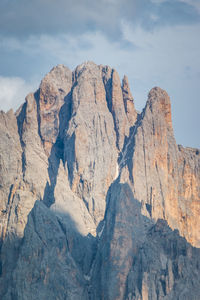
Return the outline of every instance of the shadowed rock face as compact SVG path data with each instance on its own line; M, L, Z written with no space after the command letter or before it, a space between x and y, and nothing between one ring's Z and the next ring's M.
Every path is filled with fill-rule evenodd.
M105 226L100 240L98 249L92 272L92 295L91 299L174 299L198 299L200 295L199 286L200 282L199 277L200 249L193 248L184 238L180 237L177 230L172 231L165 220L158 219L156 223L141 214L141 203L135 199L129 185L116 181L112 185L108 193L108 204L105 219ZM187 275L190 274L190 279Z
M165 91L157 87L150 91L146 105L141 115L136 112L127 77L123 78L122 85L116 71L107 66L98 66L90 61L79 66L72 72L63 65L56 66L44 77L36 94L28 94L26 101L15 114L11 111L0 113L0 223L0 299L7 299L149 299L199 299L200 284L199 280L200 256L199 249L195 248L200 246L200 153L198 149L187 148L177 145L173 133L170 98Z

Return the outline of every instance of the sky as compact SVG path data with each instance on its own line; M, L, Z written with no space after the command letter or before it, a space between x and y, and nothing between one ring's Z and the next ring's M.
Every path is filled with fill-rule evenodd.
M42 78L56 65L63 64L73 70L77 65L89 60L99 64L108 65L116 69L122 78L125 73L128 77L131 89L135 102L136 109L141 111L145 105L149 91L153 86L158 86L166 90L171 98L172 110L172 118L175 136L178 144L200 148L200 0L64 0L0 0L0 109L6 111L12 108L16 110L24 101L25 96L30 92L36 91Z

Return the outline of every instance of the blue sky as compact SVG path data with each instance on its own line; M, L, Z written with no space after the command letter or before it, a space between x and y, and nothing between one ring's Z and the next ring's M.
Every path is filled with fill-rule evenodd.
M6 111L11 108L17 109L28 93L36 90L42 78L54 66L61 63L72 69L77 65L87 60L91 60L99 64L108 64L119 72L120 76L127 75L135 101L136 108L140 110L144 107L149 90L155 86L159 86L167 91L171 98L174 130L177 143L200 148L200 136L199 132L200 124L199 114L200 110L200 0L60 0L1 0L0 5L0 108Z

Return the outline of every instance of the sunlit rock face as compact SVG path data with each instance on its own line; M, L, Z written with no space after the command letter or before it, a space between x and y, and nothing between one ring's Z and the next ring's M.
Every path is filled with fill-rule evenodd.
M173 229L179 229L180 233L184 237L195 246L200 246L199 226L195 225L200 222L199 215L200 191L199 192L200 168L200 155L197 149L186 149L181 146L177 146L173 132L171 117L171 106L169 97L165 91L156 87L151 90L148 97L147 103L137 122L132 134L129 138L129 144L126 148L126 168L129 172L122 171L123 182L130 180L135 199L139 200L142 204L142 213L155 221L159 218L165 219Z
M200 247L200 193L200 151L197 149L189 148L185 148L179 145L178 148L178 154L179 176L179 206L180 210L179 215L179 229L182 236L185 236L188 241L193 245L197 247Z
M55 67L45 76L36 92L27 96L25 103L15 112L0 112L0 286L0 299L114 299L200 299L199 267L200 261L200 240L200 153L198 149L186 148L176 144L172 127L170 98L165 91L158 87L153 88L149 93L145 109L140 113L135 110L134 101L126 75L121 82L117 71L107 66L97 65L92 62L87 62L80 65L73 71L62 65Z
M93 218L96 224L103 219L105 210L106 202L105 200L107 191L115 176L118 154L118 150L116 146L116 135L113 117L108 107L105 87L103 82L100 67L90 62L77 67L74 73L74 84L72 92L72 107L71 116L65 136L64 141L64 155L65 167L68 171L68 175L71 188L74 193L84 201L89 213ZM124 99L120 99L122 104Z

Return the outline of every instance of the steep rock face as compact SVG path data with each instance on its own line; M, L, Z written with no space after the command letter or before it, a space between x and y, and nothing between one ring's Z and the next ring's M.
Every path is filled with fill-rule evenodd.
M46 182L48 179L48 174L47 170L48 166L48 159L45 153L39 133L38 114L38 107L36 98L34 94L29 94L26 98L26 102L22 107L20 111L17 112L18 123L21 143L23 151L22 158L23 177L25 184L29 185L29 189L35 194L38 199L42 199L44 195L44 190Z
M122 184L117 180L110 188L107 196L108 204L105 219L104 229L100 240L97 255L94 263L92 281L93 292L92 299L124 299L125 290L128 273L133 263L132 257L138 246L144 239L145 225L146 225L140 212L140 203L134 199L130 187L126 184Z
M105 91L99 67L90 62L77 67L74 74L75 81L72 93L72 116L66 134L64 150L64 157L68 171L71 187L73 192L83 199L89 212L97 223L103 219L105 208L105 199L107 191L116 174L117 159L118 155L116 147L116 136L112 114L109 111L107 104Z
M165 219L171 227L179 229L181 234L187 238L193 245L198 246L199 242L198 226L195 225L199 222L197 214L199 210L199 192L198 188L199 184L199 156L195 150L189 154L189 151L179 151L174 137L171 118L171 107L169 97L165 91L159 88L155 88L150 91L147 103L145 108L139 117L137 122L122 153L122 158L120 163L124 162L125 166L121 176L124 182L130 182L135 198L142 203L142 210L143 214L155 220L159 218ZM182 213L187 205L188 209L188 214L193 217L186 217L186 213ZM196 221L192 221L194 216L197 216ZM181 221L183 217L185 221Z
M10 198L12 203L12 190L16 182L21 179L22 169L22 164L21 159L22 151L19 138L17 125L17 121L13 111L11 109L9 112L5 113L1 111L0 114L0 135L1 139L0 146L0 197L1 201L0 204L2 216L1 217L1 221L3 218L3 213L6 213L8 202L8 198Z
M46 299L47 295L49 299L142 299L189 299L194 300L199 298L200 294L199 266L200 262L200 250L194 248L183 238L179 236L178 231L172 231L165 221L159 219L156 224L151 220L141 214L141 203L134 199L132 191L128 184L122 184L117 180L111 187L107 196L108 203L103 231L99 236L98 250L92 249L97 253L93 263L87 261L91 271L88 273L87 266L83 267L75 253L80 245L87 247L90 243L89 237L83 238L78 234L74 250L73 248L69 226L41 202L37 201L29 217L24 236L23 243L19 249L19 257L14 271L10 279L10 284L7 292L3 299ZM87 254L89 258L90 247ZM79 257L81 252L79 248Z
M121 150L122 150L124 144L124 140L125 136L128 136L129 132L129 127L127 118L125 113L125 109L123 101L123 94L122 92L120 79L118 73L114 70L113 69L112 76L112 104L111 109L114 119L117 136L117 145L120 151Z
M63 105L68 102L68 100L72 85L72 72L66 67L62 65L58 65L58 66L52 69L51 72L46 75L42 81L39 88L39 97L38 101L39 107L39 112L40 132L42 140L43 141L45 150L50 153L52 146L56 141L59 134L60 128L62 125L62 121L64 121L60 116L61 113L60 110ZM64 117L67 119L67 116Z
M19 138L16 118L12 110L8 111L10 112L5 113L1 111L0 114L0 138L1 136L0 145L0 272L1 276L0 281L0 295L4 287L3 281L5 280L5 285L7 280L5 273L6 267L9 271L12 267L11 266L15 259L15 254L12 248L9 252L10 240L13 245L13 242L16 231L21 233L21 228L17 228L19 224L16 218L13 218L13 207L15 207L15 194L19 188L20 183L22 176L22 160L21 162L22 151ZM11 230L11 235L8 234Z
M1 250L2 269L1 288L1 294L4 294L6 290L14 267L18 256L18 248L22 239L27 221L27 217L37 199L41 199L43 194L47 176L47 159L42 146L38 133L37 108L34 96L31 94L26 97L26 103L17 111L17 118L13 115L9 126L15 127L15 131L11 133L16 135L11 138L8 133L9 143L6 145L9 150L2 151L5 161L12 164L8 178L12 176L12 182L10 182L9 195L3 199L7 200L7 206L4 212L3 220L5 220L2 228L4 233L1 242L2 243ZM13 172L13 167L18 163L17 173ZM4 191L5 185L0 188ZM7 152L10 157L5 157Z
M62 161L60 161L59 169L58 171L57 182L55 188L55 202L51 205L50 209L54 211L56 215L57 215L65 220L65 216L70 216L75 226L80 233L85 236L89 233L96 235L96 227L93 220L86 207L83 201L74 194L70 188L67 171L65 171Z
M185 239L179 236L178 231L172 231L164 220L159 219L155 225L153 221L141 214L141 203L135 199L129 185L116 181L111 187L108 193L108 205L105 218L105 226L99 242L99 246L94 263L92 277L92 295L91 299L111 299L144 300L148 299L152 300L157 299L198 299L200 296L200 281L199 276L200 250L192 247Z
M100 66L101 68L102 76L105 87L106 92L106 96L108 104L108 107L113 117L116 134L116 143L118 150L122 150L124 143L125 136L128 136L130 124L129 125L128 120L125 109L125 105L123 97L123 93L124 91L121 85L120 79L118 74L115 70L110 68L106 66L107 67ZM125 90L128 90L128 86L126 86ZM129 95L130 97L130 92Z
M37 98L39 93L34 94L30 94L26 97L26 101L19 109L16 113L16 117L10 112L5 115L2 114L2 120L1 124L3 125L1 138L2 146L8 149L2 148L2 164L4 173L2 177L9 183L7 185L4 181L1 187L2 198L5 202L6 208L2 208L3 214L2 220L3 244L1 249L3 281L1 285L2 293L6 290L8 282L17 258L17 252L16 250L19 246L27 221L27 217L37 199L43 199L46 185L50 181L48 171L49 164L47 155L45 154L46 146L43 147L44 141L41 137L40 133L42 116ZM51 73L51 76L47 76L41 84L40 95L48 94L52 92L51 86L55 91L55 82L53 80L54 87L48 80L53 77ZM7 168L9 171L8 176L6 176L6 164L11 164ZM56 122L49 122L51 127L58 124ZM4 133L8 140L7 142L2 140ZM61 88L63 77L60 73ZM59 73L53 72L55 79ZM57 106L62 106L59 102ZM5 132L9 129L9 133ZM59 113L59 108L57 114Z
M174 138L171 117L170 99L166 92L159 88L155 88L150 91L146 107L140 115L136 112L127 77L124 77L122 84L116 71L107 66L98 66L90 61L77 67L74 72L61 65L54 68L45 77L36 93L28 95L25 102L14 115L12 111L0 114L0 197L1 214L0 267L0 298L9 299L104 299L198 299L200 282L197 275L199 271L199 251L189 245L176 231L172 232L167 225L179 231L192 245L199 246L200 160L199 150L177 146ZM168 223L159 220L164 218Z
M178 222L177 218L178 200L178 183L177 148L172 129L170 99L166 92L159 88L155 88L150 91L147 103L136 130L132 162L132 170L130 169L134 192L134 197L142 203L144 212L147 204L149 206L149 216L156 219L161 218L174 218L170 221L170 225L176 227ZM173 209L173 214L171 213Z
M179 198L180 216L179 214L180 230L181 234L186 237L188 241L197 247L200 247L200 193L200 153L198 149L186 148L179 146L178 156L179 174Z
M166 222L159 219L155 225L149 228L145 241L136 251L133 258L133 264L127 277L126 299L165 299L169 300L176 299L198 299L200 296L199 285L200 283L198 273L199 275L199 264L200 254L199 249L192 248L186 241L178 235L177 231L173 231L168 227Z
M19 258L14 272L12 275L12 285L3 299L75 299L88 299L86 281L76 265L69 252L68 242L60 224L58 220L55 216L45 205L40 202L36 202L34 208L29 216L29 220L25 232L22 246L20 250Z
M124 76L122 83L123 100L124 100L125 111L127 115L128 120L131 127L134 125L137 119L137 113L135 109L133 96L132 95L130 90L127 76Z

